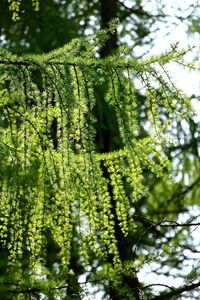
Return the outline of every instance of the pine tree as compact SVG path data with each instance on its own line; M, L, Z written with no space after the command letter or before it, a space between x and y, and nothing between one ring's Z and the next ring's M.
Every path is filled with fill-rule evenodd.
M68 295L70 279L73 275L70 265L74 244L78 250L79 262L83 269L87 269L94 257L105 266L103 278L110 279L116 287L122 274L132 272L138 266L136 261L123 261L116 236L116 225L124 237L138 229L131 214L136 202L148 192L145 185L145 175L146 169L157 176L167 180L170 169L170 162L163 150L167 141L167 134L174 119L182 120L191 117L191 109L189 100L171 81L167 74L166 67L169 62L183 63L183 58L187 51L178 49L174 44L170 50L158 56L146 60L126 59L124 49L120 49L116 54L102 59L96 57L96 52L106 41L108 35L117 29L114 21L107 30L102 30L92 37L76 39L62 48L43 55L16 56L2 49L0 54L1 114L1 126L0 153L2 158L1 169L1 189L0 236L8 259L7 263L8 271L3 278L2 291L6 297L10 294L22 299L29 294L38 295L42 292L49 299L58 295ZM113 150L106 152L96 145L97 133L97 116L96 111L98 99L97 93L100 86L104 86L104 100L114 110L119 141ZM148 136L140 137L138 109L140 102L134 83L135 78L140 79L146 99L149 132ZM57 248L56 255L57 267L48 264L48 249L52 243ZM125 288L121 293L122 299L134 299ZM160 117L163 111L167 114L167 120Z
M113 267L113 255L109 254L103 257L98 257L94 251L89 251L89 265L85 266L80 256L80 245L78 237L78 230L79 218L74 218L70 248L70 260L67 275L63 273L58 274L60 270L60 248L53 238L49 229L44 232L45 247L45 259L43 263L46 270L46 280L33 286L30 282L25 280L17 289L19 271L20 267L13 268L12 279L7 274L8 252L5 247L0 249L0 269L1 273L0 286L6 289L3 299L17 298L18 293L23 298L33 299L42 297L41 291L45 291L46 299L55 299L59 293L61 299L81 299L88 290L89 294L85 298L91 298L91 287L104 292L103 298L116 299L168 299L177 298L184 294L193 299L198 299L198 264L194 258L198 250L198 246L196 241L198 221L199 185L199 125L195 116L184 121L175 115L173 121L166 131L166 136L171 139L175 138L174 144L162 142L162 149L170 161L172 167L170 173L175 176L175 182L163 179L146 167L142 167L142 183L146 191L133 203L133 189L123 175L122 182L131 207L129 212L131 221L136 226L134 230L129 229L127 236L122 232L120 219L118 218L111 180L111 176L105 163L100 163L103 178L106 182L110 198L110 209L114 223L114 231L118 253L123 266L120 271ZM171 25L173 15L174 22L187 24L195 14L195 8L191 1L187 14L181 5L169 15L165 16L165 1L152 1L155 5L153 11L148 9L145 1L139 0L132 3L132 7L123 1L92 1L84 0L60 1L48 0L44 2L40 1L40 10L35 12L31 1L21 1L18 21L11 22L11 13L8 9L8 0L2 0L0 6L1 13L0 24L0 45L12 52L19 55L26 53L46 53L67 43L74 37L87 35L89 30L94 33L97 28L107 28L108 21L115 16L119 16L120 24L118 32L110 32L108 40L97 45L94 57L105 57L112 53L112 50L123 44L123 38L128 36L131 46L127 52L122 47L116 57L124 56L123 63L130 57L123 54L124 50L129 56L140 44L140 58L148 45L152 45L155 30L162 20L172 28L175 24ZM105 70L102 80L93 86L95 103L92 109L94 135L92 141L96 152L101 154L110 153L123 148L125 144L119 131L119 124L115 106L110 104L106 97L109 86L109 76ZM137 121L137 140L152 137L152 131L149 127L149 120L147 92L142 83L138 90L138 75L129 70L131 81L136 80L134 88L135 99L138 104L134 111ZM54 150L58 148L58 127L57 117L51 117L48 133L44 133L52 142ZM43 91L43 77L38 69L31 68L30 76L40 93ZM159 118L162 122L167 120L169 114L168 110L158 105ZM28 252L23 251L23 275L29 272L28 268L29 258ZM156 99L162 99L162 91L159 84L153 84L153 79L151 82ZM166 64L161 72L163 77L173 85L171 75L165 72ZM9 87L10 81L2 80L2 89ZM163 278L174 278L167 287ZM6 125L4 115L0 123L4 129ZM55 106L55 99L53 95L49 105ZM176 279L182 279L183 284L177 286ZM21 60L32 59L30 55L26 57L22 55ZM193 95L190 102L197 101L198 97ZM129 77L126 69L121 76ZM29 104L33 109L35 102L31 100ZM80 51L86 50L83 42ZM152 275L157 277L156 281L150 279ZM99 299L99 295L94 293L94 299ZM6 157L2 151L2 162Z

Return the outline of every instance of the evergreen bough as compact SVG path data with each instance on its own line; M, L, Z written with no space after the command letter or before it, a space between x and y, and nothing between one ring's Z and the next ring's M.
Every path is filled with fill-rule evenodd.
M161 55L144 60L125 59L122 52L104 59L96 58L96 51L107 38L107 31L101 31L94 37L76 39L62 48L45 55L18 57L2 49L0 53L0 152L1 159L0 174L0 235L1 241L8 252L8 264L14 280L29 287L38 285L41 280L41 274L46 274L51 278L45 266L47 240L49 236L59 248L60 274L69 274L71 246L74 239L78 242L80 260L83 265L90 264L90 253L106 261L107 257L112 259L113 267L120 272L122 265L119 254L115 234L115 223L117 221L125 237L132 230L137 230L131 216L131 209L136 201L147 192L143 182L144 170L148 169L160 177L166 177L170 168L170 163L163 150L166 143L166 135L175 118L188 118L191 113L190 103L186 96L173 84L166 71L166 65L173 61L181 63L186 50L178 50L177 45L173 45L169 51ZM97 99L96 95L97 87L105 87L105 102L115 110L122 147L111 152L101 153L95 143L97 123L95 111ZM138 108L141 104L137 96L138 92L134 85L134 79L139 79L142 84L146 99L149 135L142 138L139 133L139 123ZM162 118L163 112L167 115L167 119ZM24 280L24 269L28 279Z

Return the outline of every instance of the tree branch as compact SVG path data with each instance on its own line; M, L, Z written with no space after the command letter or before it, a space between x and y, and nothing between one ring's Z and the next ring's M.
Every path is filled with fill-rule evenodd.
M180 295L185 292L194 290L195 289L199 287L200 287L200 280L199 282L188 285L186 285L182 287L175 289L173 291L163 294L163 293L157 296L150 299L151 300L171 299L173 297L177 295Z

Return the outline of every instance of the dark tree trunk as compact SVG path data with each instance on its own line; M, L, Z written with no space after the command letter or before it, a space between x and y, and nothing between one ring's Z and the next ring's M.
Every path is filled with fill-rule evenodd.
M117 0L102 0L101 3L101 28L103 29L108 28L109 24L109 23L112 19L117 17ZM111 34L110 35L109 39L107 40L105 44L102 48L100 52L101 59L107 56L114 50L117 48L117 34L116 30L115 33Z
M102 132L100 133L101 137L101 143L103 140L103 145L100 147L102 152L108 152L120 147L121 141L119 133L116 129L117 125L115 113L114 111L109 111L113 108L107 107L108 105L102 98L100 105L105 106L100 110L102 113L101 120L104 120L105 125L109 124L109 126L105 126ZM109 183L109 191L111 196L112 202L112 212L114 216L115 222L115 234L118 244L118 249L121 260L124 261L127 259L133 258L132 247L132 242L126 238L124 236L120 228L116 213L116 204L112 196L112 187ZM130 277L122 274L122 286L114 287L111 283L108 287L107 290L112 300L122 299L120 296L120 289L126 286L132 293L132 299L140 300L139 291L139 283L137 277ZM104 29L108 28L109 23L112 19L117 17L117 0L101 0L101 28ZM104 58L109 55L118 48L117 42L118 38L117 35L117 31L114 33L110 34L109 38L101 49L100 52L100 57ZM107 169L103 166L104 176L109 179L109 174ZM110 257L111 262L113 257ZM116 134L118 135L116 138Z

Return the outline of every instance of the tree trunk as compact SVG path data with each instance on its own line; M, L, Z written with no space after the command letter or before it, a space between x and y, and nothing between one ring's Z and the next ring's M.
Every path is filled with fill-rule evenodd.
M109 23L112 19L117 17L117 0L102 0L101 3L101 28L104 29L108 28L109 24ZM100 52L101 59L107 56L114 50L117 48L117 34L116 30L115 33L111 34L110 35L109 39L107 40L105 44L102 48Z
M109 126L105 126L104 130L100 133L101 137L101 141L103 141L103 145L100 150L103 152L108 152L120 147L121 141L119 133L116 129L117 124L116 119L115 112L109 110L113 109L107 106L109 105L102 98L100 104L104 106L100 110L103 116L101 114L101 120L104 120L105 125L109 124ZM118 249L121 260L124 261L132 256L133 257L132 249L132 245L131 241L124 237L120 227L116 213L116 205L114 200L112 196L112 187L109 183L109 191L111 196L112 206L112 212L114 216L115 222L115 234L118 246ZM117 288L111 284L107 287L107 291L109 294L112 300L122 299L119 292L121 288L127 287L132 293L131 299L140 300L139 291L139 283L137 277L130 277L122 274L122 287L118 286ZM101 0L101 29L105 29L109 27L109 23L112 19L117 17L117 0ZM100 57L104 58L112 53L118 47L117 42L118 38L117 35L117 31L111 34L108 39L100 51ZM104 176L109 179L109 174L107 169L103 166ZM113 257L110 257L111 262ZM116 138L116 134L119 136ZM99 114L99 112L96 113Z

